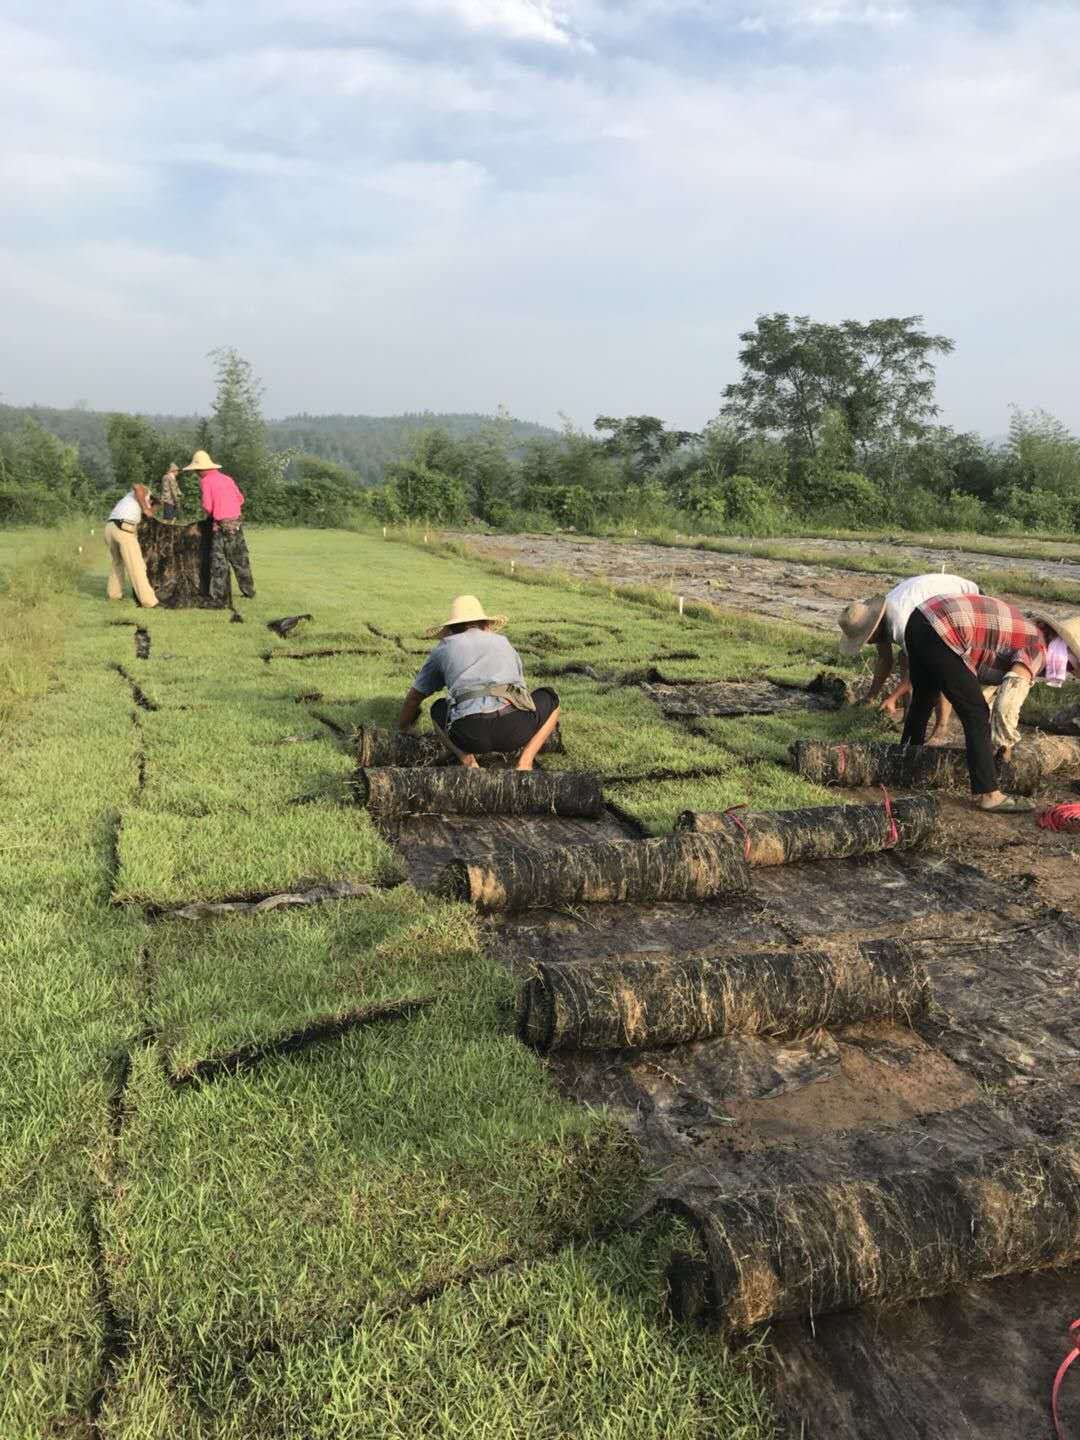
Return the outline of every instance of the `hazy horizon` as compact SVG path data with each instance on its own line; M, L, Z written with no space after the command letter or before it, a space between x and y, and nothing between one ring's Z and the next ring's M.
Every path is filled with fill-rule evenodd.
M0 102L0 168L6 203L0 262L5 345L0 353L0 401L164 413L206 413L214 391L209 349L235 345L266 383L266 414L492 413L501 403L520 418L558 426L560 410L586 429L597 414L649 413L696 430L718 413L723 385L737 376L737 336L761 312L781 310L825 321L918 313L958 346L938 367L942 421L993 436L1008 428L1008 405L1044 406L1080 430L1071 342L1080 293L1073 239L1080 206L1080 9L1073 3L899 0L407 0L258 0L243 9L215 0L151 0L139 7L8 0L0 32L8 62Z

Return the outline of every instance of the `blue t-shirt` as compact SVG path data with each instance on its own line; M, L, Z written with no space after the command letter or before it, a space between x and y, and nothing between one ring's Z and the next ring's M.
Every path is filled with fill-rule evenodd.
M498 711L507 702L492 696L475 698L456 703L454 691L490 685L525 685L521 658L505 636L478 628L473 628L444 638L432 649L413 683L413 688L426 698L446 688L450 702L447 725L468 715Z

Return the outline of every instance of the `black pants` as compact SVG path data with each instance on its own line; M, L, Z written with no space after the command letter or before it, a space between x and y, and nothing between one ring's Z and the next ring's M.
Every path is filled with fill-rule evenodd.
M997 790L999 781L991 739L990 712L977 679L962 658L947 646L924 615L916 608L906 628L905 639L913 691L902 736L902 744L924 744L928 721L939 695L943 693L955 710L964 730L968 768L973 794L984 794Z
M163 507L163 518L166 520L171 520L175 518L177 508L175 504L165 503Z
M500 711L470 715L454 722L447 731L446 724L449 702L445 699L436 700L431 707L431 721L447 734L458 749L474 755L494 752L511 753L524 748L560 704L558 694L548 686L531 692L536 711L523 711L510 706Z

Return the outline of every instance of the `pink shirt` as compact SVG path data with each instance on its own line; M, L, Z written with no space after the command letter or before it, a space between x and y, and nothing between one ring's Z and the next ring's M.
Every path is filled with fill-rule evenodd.
M244 501L244 495L231 477L219 470L202 472L200 480L201 503L205 512L215 520L219 521L239 519Z

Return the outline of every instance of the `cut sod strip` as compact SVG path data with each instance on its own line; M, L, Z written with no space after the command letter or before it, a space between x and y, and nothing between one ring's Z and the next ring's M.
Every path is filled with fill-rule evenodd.
M688 779L609 784L604 788L607 798L631 814L651 833L662 834L671 830L680 814L688 808L704 811L723 811L733 806L752 804L757 808L780 809L826 804L830 798L829 791L796 775L792 771L770 763L742 767L733 763L724 774Z
M119 1372L102 1418L104 1434L172 1440L239 1440L295 1434L296 1416L302 1416L305 1440L415 1440L419 1437L475 1436L477 1440L647 1440L767 1440L775 1431L751 1376L760 1356L753 1347L737 1356L726 1354L709 1333L673 1326L656 1318L656 1261L663 1235L652 1225L603 1245L570 1248L557 1256L451 1289L397 1316L371 1316L366 1324L341 1337L311 1337L252 1357L241 1367L232 1355L209 1355L197 1371L170 1372L154 1350L137 1346Z
M164 1364L199 1362L208 1350L246 1353L259 1344L328 1333L364 1319L365 1307L402 1304L419 1292L467 1278L471 1272L533 1255L608 1225L624 1214L639 1184L636 1149L615 1123L567 1106L500 1019L509 996L505 976L490 974L468 994L423 1011L406 1024L368 1027L296 1058L177 1096L150 1054L137 1054L129 1092L130 1116L118 1144L125 1182L110 1211L109 1249L115 1258L116 1306L131 1319L135 1337L154 1344Z
M473 917L465 907L423 902L413 889L403 887L361 902L332 903L306 911L220 918L194 927L187 921L163 921L153 929L148 948L150 998L146 1018L161 1047L168 1077L177 1084L238 1072L256 1061L344 1033L355 1026L406 1017L440 996L471 988L486 963L479 958Z
M388 884L400 878L399 865L386 841L377 833L368 817L359 810L314 806L253 815L226 812L195 819L137 809L124 812L118 839L119 868L113 899L159 908L178 907L188 902L254 898L307 889L337 881Z

